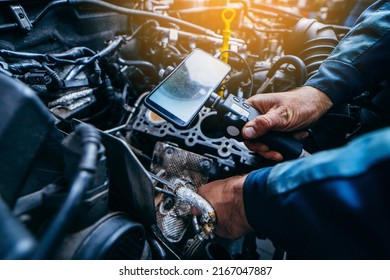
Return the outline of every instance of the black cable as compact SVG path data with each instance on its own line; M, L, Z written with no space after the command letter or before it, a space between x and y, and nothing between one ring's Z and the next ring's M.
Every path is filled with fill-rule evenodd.
M45 15L49 12L49 10L55 7L66 5L68 5L68 0L58 0L50 2L45 6L45 8L30 22L33 24L35 24L37 22Z
M81 124L76 127L75 132L80 138L83 150L78 168L79 170L69 189L69 191L64 203L45 233L33 257L35 259L47 259L53 257L52 254L56 251L52 249L60 242L63 236L65 235L70 224L78 214L83 201L83 197L88 188L92 185L97 166L97 159L99 147L101 145L100 134L93 126L85 124Z
M86 60L84 64L89 64L95 61L96 60L109 55L119 49L119 48L125 41L123 37L121 36L120 36L115 39L105 48L91 57Z
M56 0L48 3L45 7L31 22L34 24L40 20L54 7L70 5L89 4L99 6L113 11L118 13L123 14L130 16L137 16L155 19L158 20L175 23L179 25L190 29L194 31L218 38L222 38L222 36L217 34L211 30L195 24L176 18L164 15L162 15L150 12L133 9L123 7L106 2L102 1L90 0ZM9 23L0 25L0 31L19 27L18 23Z
M24 59L33 59L50 63L74 64L87 64L91 62L90 58L86 58L85 55L89 54L93 54L92 58L98 54L87 48L81 47L79 51L78 48L74 48L65 52L61 53L44 54L38 53L23 52L19 51L14 51L2 49L0 51L0 55L4 57L8 57ZM83 55L85 57L76 57Z
M126 38L126 41L130 41L136 37L134 36L137 36L140 32L143 29L150 24L153 23L155 27L159 26L158 22L155 20L149 20L139 26L138 27L135 31L134 30L130 36Z
M17 74L22 74L31 69L38 69L42 68L42 64L35 60L28 60L30 61L25 61L14 63L8 65L8 69Z
M59 76L57 72L53 70L45 64L42 64L42 65L46 70L48 74L49 77L51 78L52 90L58 90L62 87L63 83L62 79Z
M117 61L119 64L128 66L135 67L143 69L146 69L152 78L156 81L160 80L159 79L158 72L155 66L151 63L147 61L141 60L126 60L120 57L118 57Z
M163 246L156 240L150 237L149 239L148 237L148 242L151 248L153 256L153 259L165 260L168 259L168 258Z
M49 12L49 10L55 7L69 5L68 0L57 0L55 1L49 2L44 8L43 10L39 12L37 16L32 20L31 19L31 24L33 25L39 21L43 16ZM13 29L19 27L19 24L17 23L6 23L8 24L4 24L0 25L0 31L2 30L6 30Z
M44 237L39 245L33 258L36 259L48 259L53 257L52 255L55 250L54 249L58 244L66 232L69 225L79 212L79 208L82 203L82 198L85 192L90 185L93 181L93 175L86 171L81 171L77 175L72 184L68 195L58 214L55 216L55 220L51 223L49 229L45 233Z
M85 67L93 62L97 61L96 60L109 55L119 49L121 45L126 41L124 39L121 35L114 40L105 48L91 57L79 59L76 59L75 64L82 64L80 65L82 66L73 68L71 72L66 76L66 80L69 80L77 76Z
M85 4L89 4L102 7L110 10L115 12L131 16L138 16L146 18L150 18L174 23L179 25L193 30L199 32L206 34L210 36L221 38L223 36L217 34L211 30L200 26L195 24L190 23L183 20L168 16L154 13L145 11L136 10L119 6L106 2L102 1L90 0L68 0L71 5Z
M0 31L3 30L7 30L19 27L18 23L6 23L8 24L4 24L0 25Z
M251 82L251 84L249 92L245 98L248 98L252 96L254 81L253 74L249 65L247 61L238 53L234 51L230 50L224 50L220 52L214 57L218 57L223 53L227 53L225 52L231 53L235 55L242 61L243 61L246 66L249 73L250 78Z
M65 64L74 64L77 62L74 60L64 59L58 58L57 59L56 54L45 54L35 53L23 52L13 51L2 49L1 51L0 49L0 54L7 57L11 57L23 59L34 59L47 62L48 63L61 62Z
M306 82L307 78L307 69L305 64L302 60L302 59L296 56L292 55L285 55L277 60L272 66L266 75L268 79L272 78L280 68L282 65L286 64L290 64L294 66L296 74L296 79L298 86L301 86Z
M88 48L83 46L78 46L80 47L75 47L60 53L51 54L51 56L53 56L58 59L75 59L87 56L92 56L96 54L96 52Z
M79 69L84 66L82 65L75 65L66 75L64 79L66 81L72 80L74 78L80 73L82 69Z

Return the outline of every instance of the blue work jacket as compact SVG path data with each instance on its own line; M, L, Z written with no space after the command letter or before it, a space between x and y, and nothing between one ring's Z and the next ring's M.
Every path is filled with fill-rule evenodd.
M317 153L310 157L282 163L272 167L260 169L249 174L244 183L244 200L245 212L249 223L257 233L272 240L276 245L282 248L295 258L304 259L390 259L390 127L361 136L342 148ZM336 105L350 100L363 92L371 90L390 77L390 1L377 1L364 12L350 32L346 35L326 61L323 62L318 72L305 84L319 89L327 94Z

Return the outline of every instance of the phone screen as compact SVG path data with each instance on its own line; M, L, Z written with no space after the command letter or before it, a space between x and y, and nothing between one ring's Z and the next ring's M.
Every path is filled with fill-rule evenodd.
M170 75L161 82L145 99L145 105L150 109L165 119L172 122L176 125L182 127L188 126L207 100L211 94L223 80L231 69L229 65L207 53L199 49L195 49L187 58L180 63L178 67L174 69Z

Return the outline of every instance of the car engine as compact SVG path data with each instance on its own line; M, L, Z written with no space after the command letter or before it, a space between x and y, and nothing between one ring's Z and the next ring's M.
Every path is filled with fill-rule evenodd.
M208 182L276 164L248 150L242 142L226 137L215 110L204 106L189 127L180 128L168 122L145 107L143 100L192 50L199 48L213 55L225 50L225 59L232 69L220 88L221 96L231 93L240 98L248 98L253 95L291 90L301 86L313 75L350 28L331 22L323 23L313 18L305 18L294 8L297 1L286 1L282 4L266 4L262 1L205 0L201 1L177 0L79 0L1 1L0 6L0 235L0 259L261 259L261 240L251 234L239 240L224 240L214 234L217 217L211 205L196 193L196 188ZM302 140L303 147L311 153L340 146L362 133L382 126L387 115L380 105L380 92L373 99L363 92L354 102L334 109L307 130L309 136ZM278 258L278 246L274 243L275 249L270 257ZM192 215L192 206L200 210L201 216ZM224 13L232 20L227 24L220 16Z

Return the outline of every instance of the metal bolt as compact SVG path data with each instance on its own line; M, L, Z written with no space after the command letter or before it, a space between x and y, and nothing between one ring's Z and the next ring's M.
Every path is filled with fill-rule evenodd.
M44 76L44 82L47 84L51 82L51 77L49 76Z
M206 160L204 160L200 162L200 168L203 170L209 170L211 168L211 164L210 161Z
M166 154L173 154L173 149L169 147L169 148L166 149Z

